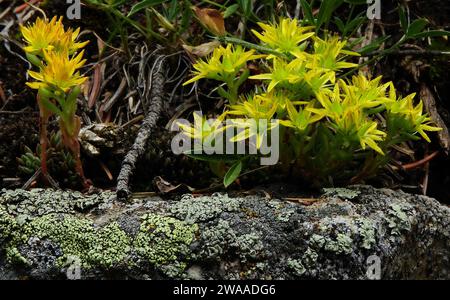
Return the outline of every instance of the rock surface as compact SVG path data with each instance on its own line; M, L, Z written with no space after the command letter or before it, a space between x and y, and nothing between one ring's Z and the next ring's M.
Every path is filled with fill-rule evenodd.
M79 193L48 190L16 191L4 190L0 192L0 279L43 279L58 278L107 279L111 278L136 279L365 279L450 279L450 209L430 198L364 186L357 186L347 189L330 189L310 206L253 195L234 199L222 194L199 197L186 195L177 200L164 200L158 197L135 199L126 204L116 201L113 193L106 192L98 195L85 196Z

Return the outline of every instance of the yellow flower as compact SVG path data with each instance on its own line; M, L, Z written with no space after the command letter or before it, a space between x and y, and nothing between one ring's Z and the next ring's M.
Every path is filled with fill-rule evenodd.
M80 28L75 29L75 31L71 28L69 28L61 38L59 44L57 41L55 44L55 48L59 51L65 51L65 49L69 49L69 54L73 54L74 53L78 50L84 48L89 42L90 41L80 42L76 42L79 36L80 30Z
M195 64L193 66L195 70L193 74L197 75L183 84L187 85L203 78L212 79L229 83L229 82L233 80L239 71L245 66L248 61L263 57L260 55L254 55L255 50L246 51L240 46L233 47L230 43L226 48L220 46L213 51L213 53L206 61L200 60Z
M314 32L308 32L314 27L301 27L296 19L282 18L279 24L270 25L262 23L257 23L264 31L260 33L254 30L251 31L264 43L271 48L277 51L284 53L292 53L299 51L299 47L300 43L301 43L314 35Z
M273 58L273 67L270 73L261 74L248 77L249 79L258 80L270 80L268 87L268 92L271 92L277 85L282 84L286 85L289 84L294 84L302 80L306 71L306 64L300 59L295 59L290 62L286 62L285 60L278 58Z
M357 67L359 65L343 61L342 60L346 55L359 56L359 54L355 52L344 50L343 49L347 43L344 41L340 41L338 36L334 37L329 37L324 40L317 37L314 38L314 54L308 56L308 68L321 68L332 71L337 71L341 69ZM300 58L304 58L305 54L303 51L299 53L292 53ZM331 81L334 82L334 79Z
M249 139L249 142L256 147L257 150L261 149L262 144L264 140L267 140L268 133L279 125L280 121L278 120L268 120L262 119L258 120L252 119L231 119L232 125L235 128L237 128L239 133L230 139L229 141L234 142L238 142L243 141Z
M323 108L308 107L307 110L313 112L318 115L323 117L327 117L333 120L337 123L339 123L343 120L341 128L342 127L346 129L350 128L354 124L348 124L344 121L350 120L348 117L349 108L350 108L347 98L342 97L340 89L338 84L336 84L333 90L324 89L316 94L317 100Z
M265 95L252 95L240 103L235 105L230 105L230 111L227 111L229 115L243 116L247 118L258 120L264 119L267 120L271 120L274 116L277 111L278 104L272 97Z
M378 124L373 121L369 121L363 112L363 109L359 106L352 103L351 99L341 92L339 84L336 84L333 90L324 90L316 94L317 99L323 108L319 108L307 107L306 110L316 114L315 119L326 117L330 120L330 126L343 136L351 137L355 136L358 140L363 150L368 146L380 154L385 155L376 142L384 140L387 134L377 128Z
M88 77L82 77L76 70L83 66L86 60L82 60L84 50L75 57L71 58L69 56L66 52L44 51L45 63L39 72L29 71L28 74L39 82L28 82L27 85L34 89L45 88L49 87L52 89L56 88L66 92L75 86L82 84Z
M307 67L308 63L304 60L300 58L297 58L289 62L279 58L275 58L272 60L273 66L270 73L268 73L251 76L248 79L261 80L270 80L268 87L268 92L270 92L279 85L282 87L305 93L305 97L312 93L314 94L327 84L334 76L334 72L330 71L325 71L319 68L312 68L310 69Z
M433 126L432 121L430 117L423 113L423 102L421 101L414 107L414 98L416 94L411 94L404 98L396 101L392 103L388 103L387 107L389 112L394 118L399 119L403 119L407 122L404 125L406 131L410 131L412 130L420 134L427 142L432 142L428 136L425 131L439 131L443 129L438 127ZM395 90L391 82L391 91L390 98L395 98Z
M218 137L217 136L228 128L222 124L225 118L226 113L219 116L214 120L207 120L206 116L193 112L194 120L194 124L186 124L181 122L177 122L178 126L186 136L192 139L196 139L204 143L205 142L209 143Z
M34 24L29 26L21 26L20 29L23 36L27 44L23 49L28 53L36 55L43 55L43 51L49 51L53 50L58 52L65 51L69 51L69 53L73 53L79 49L84 47L88 42L84 42L80 43L76 42L80 31L79 28L74 31L70 29L66 32L62 23L62 16L58 20L56 16L50 20L38 18Z
M305 131L308 127L310 125L321 120L324 116L313 113L305 108L312 108L315 102L310 102L304 107L300 106L299 111L295 108L293 103L287 100L286 104L289 118L289 120L283 120L279 122L284 126L287 127L295 128L301 132Z
M365 150L367 145L368 146L377 152L382 155L384 155L384 153L377 143L379 141L383 141L386 136L386 133L377 129L378 124L375 122L365 122L367 123L363 124L359 127L358 134L359 139L362 149Z

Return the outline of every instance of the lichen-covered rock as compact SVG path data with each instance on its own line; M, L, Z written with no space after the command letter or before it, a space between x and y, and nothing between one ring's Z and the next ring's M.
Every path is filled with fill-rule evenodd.
M427 197L364 186L356 186L348 189L328 189L311 206L254 195L234 198L221 194L198 197L187 195L175 200L165 200L158 197L135 199L128 203L117 202L111 192L87 196L74 192L46 190L14 191L4 190L0 192L0 278L70 278L124 278L159 279L163 278L192 279L372 279L380 278L450 279L450 209Z

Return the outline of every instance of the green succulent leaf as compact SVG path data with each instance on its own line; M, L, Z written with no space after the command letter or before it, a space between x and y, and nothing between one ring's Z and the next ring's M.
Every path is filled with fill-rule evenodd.
M243 162L239 161L237 162L231 166L227 173L225 174L223 182L224 186L226 187L230 186L233 182L235 182L238 177L240 176L242 169L242 163Z

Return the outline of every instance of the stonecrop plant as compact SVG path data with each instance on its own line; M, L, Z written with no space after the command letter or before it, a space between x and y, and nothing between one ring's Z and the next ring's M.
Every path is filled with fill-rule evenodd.
M40 157L42 175L47 175L47 149L48 143L47 126L50 117L54 115L58 117L60 130L63 143L73 154L75 161L75 167L85 186L89 186L89 182L85 178L80 157L80 149L78 138L81 125L80 119L76 114L78 96L81 92L81 85L88 79L80 74L79 69L87 62L83 58L84 48L88 42L77 42L79 35L80 29L65 29L61 18L54 17L50 20L38 18L34 23L28 26L21 26L21 30L25 43L24 49L27 58L36 70L29 70L28 74L34 80L26 83L30 87L37 90L37 100L40 111L40 142L41 146Z
M221 83L218 89L219 94L229 100L221 119L242 119L227 126L235 127L236 131L245 127L245 120L265 120L270 125L268 129L246 128L228 141L234 142L245 140L250 144L252 135L258 135L256 148L260 147L262 139L267 138L269 130L279 129L280 139L280 167L288 174L318 185L340 182L354 182L374 175L379 168L389 162L389 154L394 146L407 141L423 139L431 141L426 132L439 130L424 112L422 101L414 105L415 93L403 98L397 94L393 82L383 83L381 77L371 79L361 74L350 78L345 78L342 71L359 65L349 62L349 58L360 55L346 48L346 42L333 34L320 38L314 34L314 27L302 27L297 19L280 19L279 24L259 24L263 32L252 31L261 43L248 52L240 45L218 46L207 60L200 59L193 67L195 76L184 84L188 84L201 79L210 79ZM223 136L224 129L219 126L205 126L210 129L203 131L183 124L181 128L188 137L202 139L202 135ZM239 176L242 165L251 165L251 156L245 155L236 159L227 174L234 180ZM239 94L239 88L245 81L255 86L249 94ZM260 70L251 75L247 63L259 59ZM231 182L229 177L224 182Z

